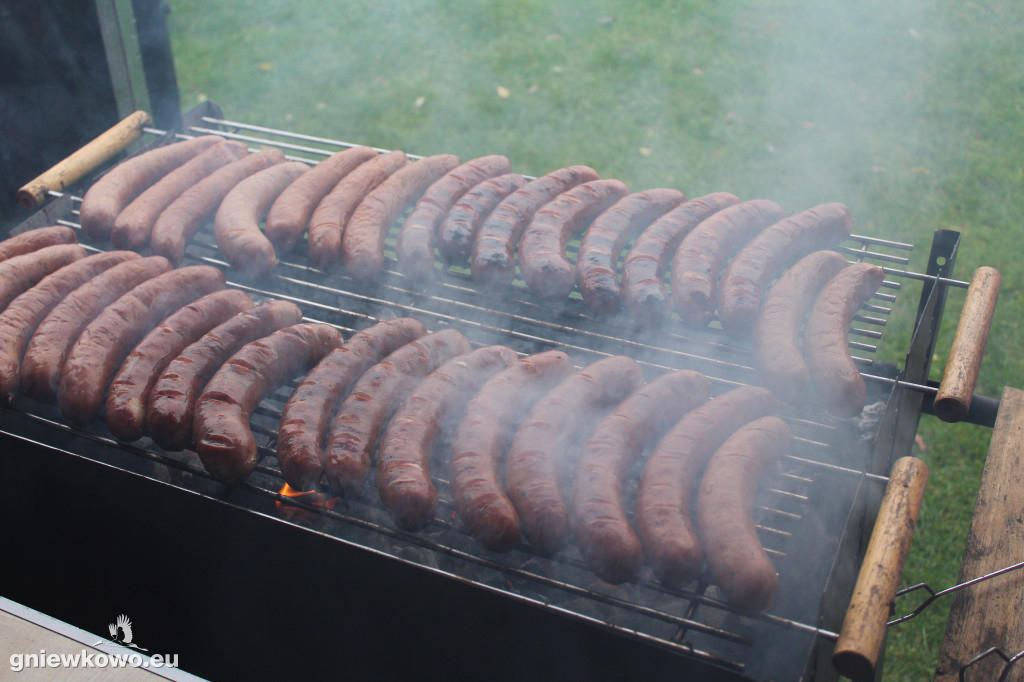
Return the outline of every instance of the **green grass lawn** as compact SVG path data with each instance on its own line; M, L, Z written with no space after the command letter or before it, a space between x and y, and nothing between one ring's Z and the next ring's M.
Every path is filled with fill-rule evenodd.
M768 197L792 212L825 201L843 201L852 207L858 232L916 243L913 269L922 270L932 230L942 227L964 231L957 274L965 280L978 265L995 265L1004 275L1003 291L978 391L998 398L1004 385L1024 386L1024 365L1015 350L1022 308L1020 199L1024 175L1024 5L1010 2L784 0L780 2L613 0L591 2L409 0L400 2L222 0L216 3L172 0L170 22L183 108L209 97L239 120L425 154L452 152L464 159L491 153L505 153L518 171L535 176L568 164L586 164L637 189L673 186L692 196L724 189L745 198ZM932 476L904 581L943 588L955 582L990 432L982 427L946 425L926 416L920 430ZM890 631L886 680L930 680L945 624L948 601ZM907 347L917 288L908 285L882 351L895 362ZM963 294L955 290L932 376L939 378ZM901 613L915 608L918 596L896 606Z

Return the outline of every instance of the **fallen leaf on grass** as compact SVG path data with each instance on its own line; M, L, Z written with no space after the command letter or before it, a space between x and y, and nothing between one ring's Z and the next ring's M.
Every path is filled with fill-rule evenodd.
M925 452L927 450L927 446L924 440L920 434L915 435L915 443L918 448L921 452Z
M421 96L416 98L414 102L414 106L415 108L419 108L423 106L426 100L425 96Z
M498 86L496 89L499 97L503 99L507 99L510 95L510 90L503 86Z

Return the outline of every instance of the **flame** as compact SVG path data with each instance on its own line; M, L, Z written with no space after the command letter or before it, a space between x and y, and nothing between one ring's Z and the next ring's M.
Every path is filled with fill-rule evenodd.
M308 504L326 509L333 509L341 498L334 496L330 496L317 490L299 491L285 483L277 493L283 497L299 499ZM309 511L277 500L275 504L278 511L287 518L291 519L295 516L310 513Z

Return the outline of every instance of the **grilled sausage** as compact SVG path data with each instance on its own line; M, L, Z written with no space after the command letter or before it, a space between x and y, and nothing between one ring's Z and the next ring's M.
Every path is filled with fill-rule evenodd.
M646 449L654 445L682 415L707 401L711 385L709 380L699 373L687 370L680 370L662 376L642 387L623 401L599 423L582 447L570 498L570 523L574 538L587 565L601 578L611 583L622 583L636 576L643 564L643 551L638 537L627 519L623 501L623 482L631 465Z
M462 414L467 403L487 379L517 360L516 352L503 346L490 346L450 359L429 375L409 394L392 417L380 443L377 465L377 486L385 509L400 528L412 531L425 527L433 517L437 506L437 493L431 479L430 458L437 432Z
M567 297L575 284L575 271L565 256L565 248L569 239L585 230L594 218L630 192L626 185L616 179L590 181L569 189L538 210L522 234L519 247L519 266L524 279L532 292L543 298L558 300Z
M352 213L366 195L394 173L408 164L408 157L401 150L393 150L365 162L343 178L319 203L310 220L308 241L309 255L314 264L323 269L332 269L340 262L342 250L342 236Z
M0 263L0 311L4 310L15 298L40 282L44 277L77 260L86 257L87 253L83 247L77 244L58 244L13 257Z
M215 171L186 190L161 213L153 226L150 241L150 248L154 254L164 256L175 265L184 257L186 245L204 224L213 218L222 200L239 182L260 171L285 161L284 153L275 148L268 148L235 161Z
M171 171L146 189L128 204L115 219L110 236L112 244L119 249L141 250L149 243L153 227L160 214L193 185L220 168L247 155L248 149L243 143L232 141L224 141L216 144Z
M311 214L324 197L345 176L361 164L377 156L377 152L370 147L360 146L340 151L320 162L308 172L301 175L278 196L266 216L266 235L279 254L291 251L306 229Z
M349 274L359 282L374 282L378 280L383 269L384 256L383 247L388 230L398 217L412 204L436 181L459 164L459 158L450 154L441 154L421 159L396 171L363 198L352 214L342 237L342 259Z
M775 398L767 389L756 387L741 387L730 391L685 414L658 443L645 464L640 481L635 508L635 524L648 562L661 582L667 586L678 587L696 575L703 563L703 552L698 540L690 514L691 498L706 464L717 448L743 424L768 414L775 408Z
M241 482L255 469L258 457L257 445L249 424L252 412L264 397L291 378L312 366L343 340L340 332L330 325L317 323L301 323L278 330L267 337L246 344L217 370L204 389L195 407L194 428L196 450L207 471L221 482L232 484Z
M471 271L474 282L481 286L494 290L503 290L512 283L515 272L514 254L523 231L540 208L562 193L582 183L599 179L597 172L587 166L572 166L556 170L526 184L501 201L480 227L473 245L471 264Z
M884 279L884 272L880 267L860 261L845 268L829 281L816 297L805 325L803 347L814 392L828 410L838 416L852 417L860 413L866 402L866 385L850 354L847 342L848 331L854 315L878 288Z
M172 170L215 144L223 141L222 137L214 135L203 135L195 138L158 147L121 162L97 180L86 193L80 206L80 223L83 230L89 237L99 241L108 241L115 220L122 210L144 190Z
M240 313L214 328L197 341L188 346L168 364L150 391L146 417L146 430L156 443L168 450L183 450L192 444L195 406L204 387L225 361L247 344L270 335L279 329L300 323L302 312L293 302L276 300L264 303L248 311Z
M195 299L224 287L225 277L219 269L209 266L190 266L159 275L138 285L108 306L86 326L68 353L58 384L57 401L63 415L74 424L83 425L89 423L99 412L104 403L107 387L114 373L127 354L144 335L172 312Z
M497 205L509 195L526 184L526 180L522 175L515 173L507 173L483 181L467 191L450 210L440 225L438 232L438 248L445 263L449 265L461 265L466 262L471 252L473 243L481 225L495 209Z
M508 452L505 477L507 491L520 519L521 529L528 541L546 555L552 555L565 547L569 540L569 515L561 480L571 479L573 463L567 453L578 443L590 418L609 409L623 400L643 383L642 371L635 361L625 356L612 356L592 363L564 379L534 405L517 430Z
M366 371L357 381L348 397L343 401L330 425L324 460L325 477L329 486L348 495L357 494L367 476L380 434L397 408L416 384L450 358L469 352L469 343L461 333L451 328L423 336L391 353L383 360Z
M586 231L581 241L577 258L576 279L584 301L591 310L598 313L614 313L621 307L621 292L618 273L618 262L623 247L654 220L683 202L686 198L683 193L674 189L660 188L635 193L621 199L595 218Z
M339 405L355 383L368 369L399 348L426 334L424 325L413 318L399 318L376 324L351 336L348 341L332 351L305 376L283 407L278 436L277 451L282 472L288 484L296 490L311 490L319 484L324 468L324 449L329 425Z
M151 390L166 365L189 345L215 326L224 322L229 318L252 307L252 302L248 295L238 289L227 289L208 294L180 308L151 331L138 343L121 364L109 386L106 403L106 422L111 433L122 442L133 442L145 434L146 408Z
M102 272L123 261L138 258L136 253L128 251L99 252L59 269L17 298L0 314L0 396L8 405L12 404L19 391L21 383L21 364L23 355L29 340L41 322L59 302L75 289Z
M12 257L32 252L48 246L63 244L77 244L77 235L74 229L64 226L47 226L28 230L19 234L0 241L0 262L5 261Z
M778 586L777 572L758 538L752 513L754 496L765 469L780 459L788 449L791 439L790 427L783 420L769 416L752 421L739 429L719 447L709 461L701 482L696 502L698 536L705 553L713 579L729 602L744 612L759 612L769 606Z
M84 329L103 309L140 283L170 270L170 263L162 257L156 256L126 261L114 266L86 282L67 295L42 321L28 342L22 361L22 385L27 395L41 402L52 402L56 400L61 373L69 351Z
M667 290L663 283L665 269L683 238L699 224L718 211L738 203L739 199L732 194L719 192L689 200L657 219L642 232L627 254L623 264L622 277L622 291L626 307L632 319L642 326L659 326L669 319L672 310Z
M690 232L682 241L673 258L671 280L673 305L685 324L694 327L704 327L712 320L716 305L718 280L727 259L761 231L783 217L782 209L775 202L768 200L752 200L728 207L710 216Z
M505 492L499 467L508 444L523 416L539 398L573 371L572 361L562 351L546 351L522 358L487 381L476 396L470 401L452 439L449 475L452 497L460 520L474 539L489 550L500 552L511 550L518 541L520 532L519 519L515 509Z
M500 155L489 155L468 161L454 168L427 188L403 223L397 238L396 253L400 271L412 280L414 286L422 287L433 281L435 239L438 226L455 202L471 188L488 178L507 172L510 167L509 159Z
M284 189L309 168L305 163L295 161L274 165L239 182L225 197L217 211L214 222L214 234L219 249L230 264L249 278L255 279L270 273L277 261L273 246L258 226L273 202Z
M782 274L767 294L754 330L754 364L760 378L760 383L785 402L793 403L807 399L810 388L810 374L801 349L800 332L807 314L817 295L829 280L848 265L844 257L834 251L818 251L803 258Z
M766 288L781 270L788 267L804 256L820 249L833 248L849 234L853 224L853 218L846 204L834 202L817 206L787 217L762 231L740 250L724 270L718 292L719 319L724 329L735 338L748 338L752 333Z

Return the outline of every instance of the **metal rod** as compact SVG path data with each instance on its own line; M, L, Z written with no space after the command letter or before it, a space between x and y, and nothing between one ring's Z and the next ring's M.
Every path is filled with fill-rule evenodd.
M914 618L939 598L965 588L991 579L1019 569L1024 567L1023 561L953 586L939 592L934 592L927 583L920 583L897 591L896 596L898 597L911 592L923 589L930 593L930 597L925 600L919 607L910 613L899 618L889 621L886 625L891 626Z

